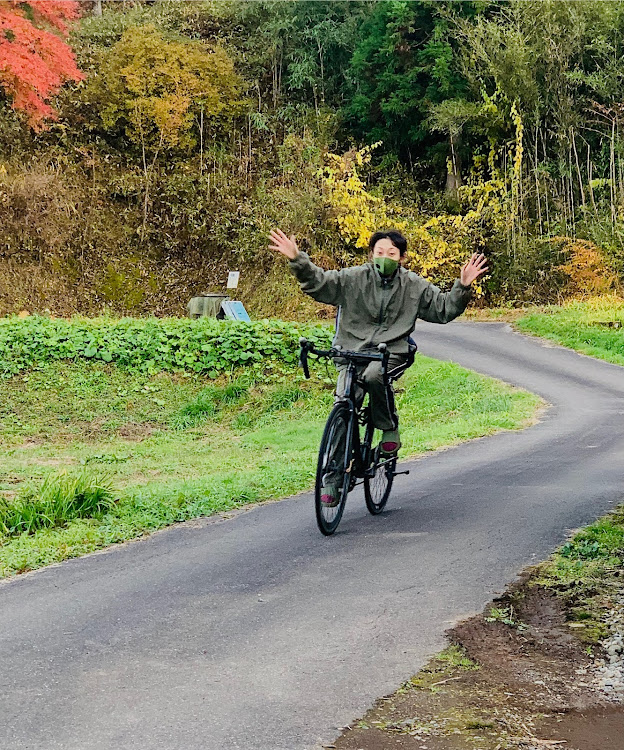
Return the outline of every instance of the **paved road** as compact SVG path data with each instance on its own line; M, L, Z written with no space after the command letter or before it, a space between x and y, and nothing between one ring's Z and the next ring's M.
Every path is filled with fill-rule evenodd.
M447 326L418 325L418 337L422 353L448 359L535 391L552 404L539 425L519 433L503 433L414 461L410 477L399 477L388 512L374 519L366 513L361 496L351 499L338 534L328 539L316 531L309 494L259 507L222 522L205 521L169 529L148 539L67 563L0 585L0 747L4 750L306 750L337 735L340 726L362 714L375 698L392 691L443 644L443 631L455 619L479 610L527 564L546 556L570 529L590 521L624 498L624 370L515 334L504 324L457 323Z

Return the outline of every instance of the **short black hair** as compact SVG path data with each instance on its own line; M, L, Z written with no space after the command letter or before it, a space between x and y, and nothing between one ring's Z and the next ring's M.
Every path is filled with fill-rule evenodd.
M402 233L397 230L388 229L390 230L383 230L375 232L371 237L369 243L369 252L372 253L375 245L378 241L385 238L389 239L392 243L400 252L400 256L404 256L407 251L407 240Z

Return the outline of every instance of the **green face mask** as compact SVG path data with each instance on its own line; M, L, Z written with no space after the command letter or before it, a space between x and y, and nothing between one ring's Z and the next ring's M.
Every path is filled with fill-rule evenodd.
M395 260L388 257L375 257L373 261L379 272L383 276L389 276L393 274L399 266L399 262Z

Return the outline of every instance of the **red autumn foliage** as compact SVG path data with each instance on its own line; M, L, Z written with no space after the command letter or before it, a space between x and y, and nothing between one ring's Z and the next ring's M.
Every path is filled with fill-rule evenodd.
M0 85L11 98L14 108L25 113L33 129L42 129L46 118L55 119L56 113L47 101L58 92L63 82L68 80L79 81L85 77L76 65L72 50L64 40L68 33L68 22L77 18L80 12L79 3L72 0L29 0L25 3L18 0L0 0Z

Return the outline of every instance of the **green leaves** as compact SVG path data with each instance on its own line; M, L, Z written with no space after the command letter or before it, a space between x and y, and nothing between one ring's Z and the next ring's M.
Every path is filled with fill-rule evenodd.
M267 365L279 364L293 370L297 365L300 336L304 336L318 345L327 346L331 338L329 329L319 325L305 325L275 321L243 323L211 320L163 319L74 319L70 321L39 316L33 316L25 319L11 318L0 320L0 376L9 377L26 369L43 365L51 361L89 359L112 363L124 369L154 374L161 371L182 371L202 373L212 377L241 368L261 373Z

